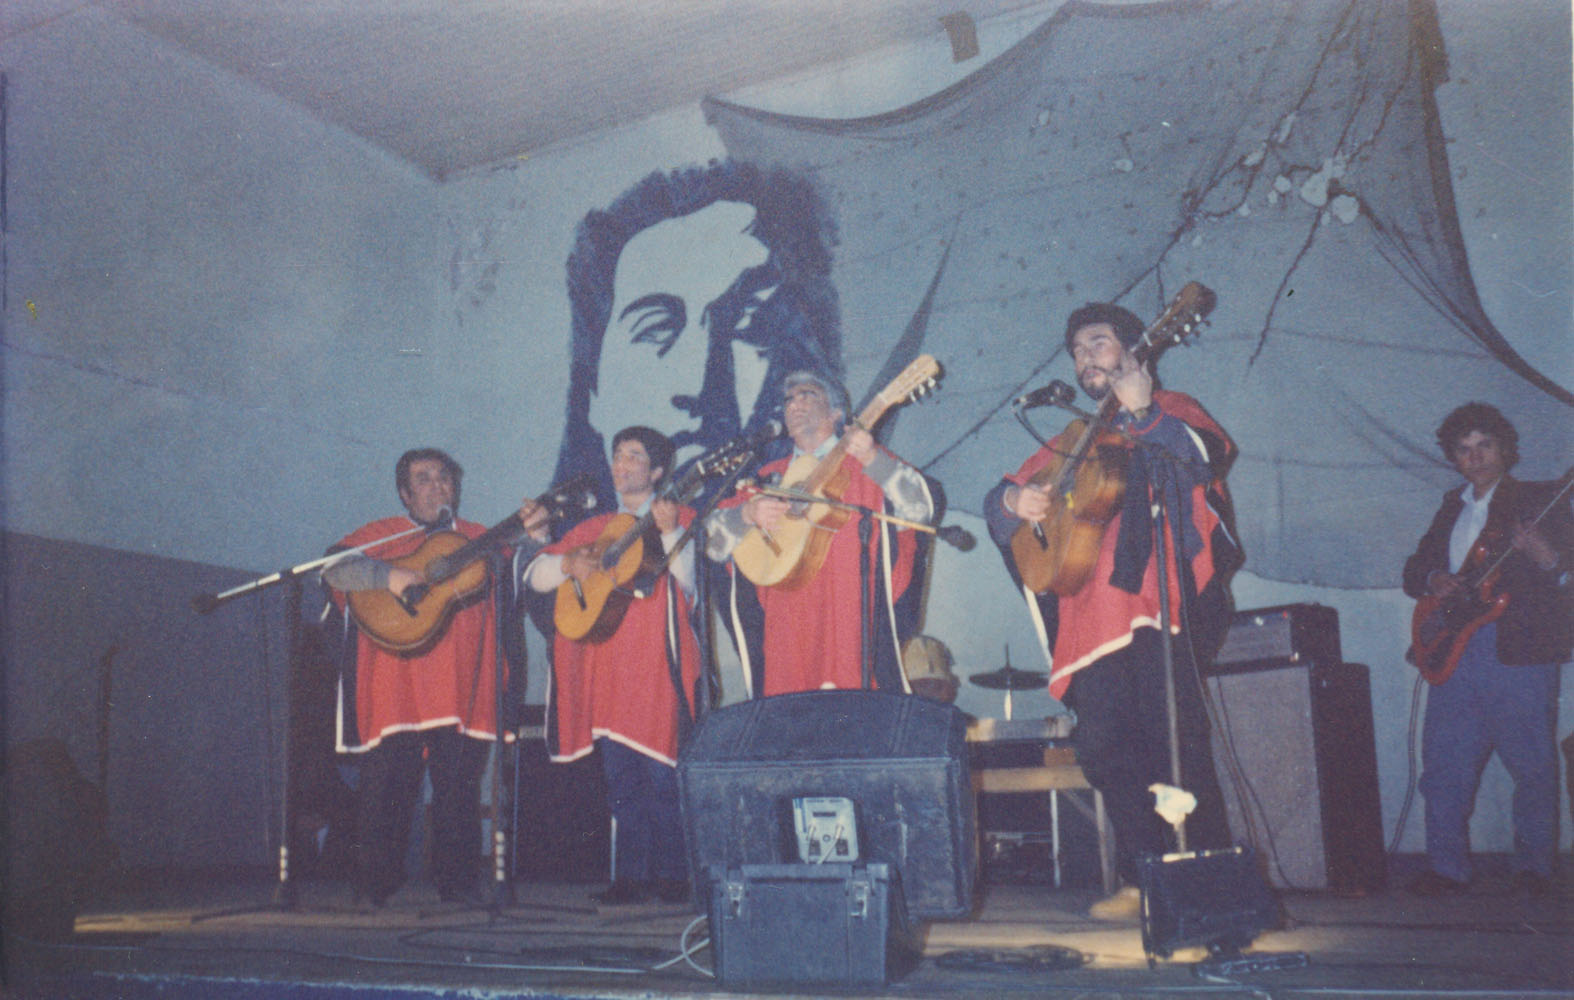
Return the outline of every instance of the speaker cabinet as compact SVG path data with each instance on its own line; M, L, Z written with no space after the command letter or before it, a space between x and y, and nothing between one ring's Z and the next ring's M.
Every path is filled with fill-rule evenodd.
M699 881L697 898L710 898L706 873L712 869L799 861L792 835L791 801L801 797L841 797L853 801L859 860L887 864L900 879L911 915L917 920L965 915L970 910L977 865L976 825L967 754L965 717L954 707L914 696L870 691L819 691L769 697L723 708L705 717L679 758L678 777L690 870Z
M1386 876L1368 671L1364 664L1281 662L1275 665L1215 674L1205 680L1214 709L1213 749L1234 839L1252 844L1265 859L1269 879L1276 887L1360 892L1380 889Z

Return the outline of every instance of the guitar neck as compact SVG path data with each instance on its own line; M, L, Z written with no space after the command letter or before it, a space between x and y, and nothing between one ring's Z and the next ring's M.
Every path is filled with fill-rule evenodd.
M452 576L465 566L488 553L492 549L509 543L519 534L524 532L517 514L511 514L479 536L470 540L450 554L434 560L427 566L427 583L437 583Z
M846 439L846 428L841 436L831 450L816 466L810 476L800 487L806 492L817 492L840 467L847 452ZM892 404L881 395L872 400L847 428L856 427L871 433L873 428L885 414Z
M1570 469L1562 479L1560 487L1551 499L1525 527L1535 528L1559 505L1574 487L1574 469ZM1511 546L1507 546L1480 572L1470 586L1472 590L1479 588L1497 571L1505 560L1516 550Z

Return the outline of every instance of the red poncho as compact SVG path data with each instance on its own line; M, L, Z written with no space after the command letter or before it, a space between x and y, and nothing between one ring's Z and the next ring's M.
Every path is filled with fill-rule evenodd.
M1054 643L1049 691L1057 699L1064 695L1074 672L1129 644L1135 628L1160 626L1157 560L1149 559L1139 593L1131 593L1108 584L1114 567L1121 515L1117 513L1104 532L1097 562L1088 583L1073 596L1059 598L1058 627ZM1191 560L1191 569L1199 592L1215 575L1211 539L1222 518L1207 502L1208 483L1194 486L1191 497L1191 519L1198 535L1205 542ZM1193 398L1178 392L1155 390L1152 397L1160 410L1218 438L1232 455L1235 449L1230 439ZM1065 431L1031 456L1009 479L1020 486L1075 442ZM1167 571L1171 608L1180 608L1181 595L1172 551ZM1180 632L1180 621L1172 621L1171 632Z
M699 649L689 621L689 603L681 589L673 587L671 574L663 573L651 595L631 601L616 632L603 642L591 644L554 636L551 702L556 731L548 752L553 760L570 761L589 752L596 737L610 738L669 765L676 765L680 705L669 668L668 593L675 599L676 640L684 690L691 699L699 672ZM585 520L544 551L559 555L595 541L614 514L605 514ZM693 509L680 506L680 523L687 528L696 514Z
M837 530L821 569L805 586L791 590L770 586L757 588L764 615L764 696L827 688L856 689L862 686L862 634L860 617L857 516ZM884 509L885 495L856 458L844 456L843 468L851 476L843 501L879 511ZM910 528L894 531L896 539L889 599L894 602L908 589L917 545ZM869 552L871 606L877 616L888 612L874 600L881 571L873 551ZM784 457L761 468L761 478L784 472L792 460ZM746 502L747 496L734 496L723 505L732 506Z
M452 726L473 737L496 738L495 707L496 636L490 587L454 614L434 645L417 654L394 653L377 646L364 632L358 637L353 695L341 687L341 714L338 749L351 752L373 748L389 733ZM372 522L345 537L337 546L351 548L415 527L415 522L401 515ZM392 561L415 552L429 536L419 532L367 550L366 556ZM472 540L486 531L482 525L456 519L452 529ZM345 596L332 591L332 599L342 610ZM346 713L353 711L353 728L345 724Z

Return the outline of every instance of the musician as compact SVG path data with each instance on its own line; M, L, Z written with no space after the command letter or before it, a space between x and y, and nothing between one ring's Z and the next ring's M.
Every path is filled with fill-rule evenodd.
M1456 595L1480 567L1470 554L1479 539L1492 554L1511 548L1492 593L1509 597L1501 617L1473 633L1448 680L1430 688L1423 730L1421 792L1425 798L1428 869L1408 886L1414 893L1433 895L1464 892L1472 876L1468 825L1483 765L1495 749L1514 780L1514 880L1517 888L1538 896L1549 892L1556 846L1558 797L1555 722L1560 664L1569 658L1574 631L1569 579L1574 563L1574 518L1565 497L1535 527L1528 524L1553 500L1555 484L1517 481L1509 472L1518 459L1516 429L1495 407L1472 401L1450 412L1436 430L1438 446L1466 483L1449 491L1403 572L1404 591L1413 598Z
M1199 668L1216 650L1227 620L1224 575L1239 564L1239 551L1227 526L1228 508L1221 478L1234 452L1234 443L1191 396L1156 388L1151 374L1132 352L1145 329L1138 317L1120 306L1095 302L1071 313L1064 338L1083 390L1101 404L1113 392L1119 407L1113 426L1131 437L1121 441L1129 460L1128 482L1121 506L1102 537L1093 575L1081 589L1067 596L1027 594L1030 608L1041 620L1051 653L1050 693L1076 711L1074 745L1088 781L1102 793L1115 832L1117 870L1125 886L1090 910L1099 919L1133 919L1138 915L1137 857L1165 852L1174 831L1154 813L1153 783L1172 784L1157 568L1150 500L1161 498L1171 530L1165 536L1182 783L1199 801L1185 826L1189 849L1228 847L1230 835L1213 766ZM1033 475L1072 447L1077 436L1069 430L1041 448L986 496L985 511L991 534L1006 555L1008 572L1020 583L1010 552L1011 538L1024 521L1042 519L1050 506L1050 493L1031 484Z
M482 846L479 806L480 780L497 730L494 695L496 634L492 601L483 595L460 609L432 644L415 653L396 653L380 647L361 631L355 641L352 660L341 673L337 751L356 755L359 763L354 884L357 895L380 907L405 881L404 860L423 773L429 774L432 788L433 879L442 900L480 901L474 877ZM346 591L386 589L397 595L422 580L417 570L389 564L418 550L433 530L452 530L474 539L485 532L485 527L457 517L463 469L451 456L433 447L406 451L395 465L396 490L407 514L373 521L343 537L333 549L348 549L416 527L427 529L332 563L322 572L334 604L343 611Z
M735 636L746 660L744 673L756 693L767 695L831 688L854 689L862 686L863 627L860 621L859 515L853 515L835 533L824 562L814 577L800 587L768 586L757 588L763 613L763 642L752 648L747 635ZM849 482L840 499L877 512L884 510L909 521L929 522L934 509L927 483L919 472L876 444L868 431L853 425L842 430L849 404L844 388L817 372L805 370L788 374L783 381L783 419L794 448L792 455L767 464L759 471L763 480L782 475L796 457L825 458L841 440L846 446L841 468ZM890 602L900 598L912 578L914 544L911 529L889 531L877 524L870 538L886 540L867 551L876 643L875 686L904 692L897 636L892 636ZM727 560L739 542L756 527L768 533L783 523L793 505L788 500L760 493L741 492L722 502L707 520L708 556L719 562ZM763 678L758 676L749 660L756 648L763 654ZM889 575L878 557L882 551L891 553Z
M693 547L684 547L657 580L651 592L630 602L615 633L601 642L576 641L554 635L548 735L549 756L555 761L571 761L599 748L616 829L616 879L593 898L607 904L635 903L654 897L671 903L689 899L675 763L681 738L694 717L690 700L699 671L699 648L689 620L694 574ZM696 514L693 509L656 494L670 473L675 453L670 439L649 427L631 426L615 434L610 464L620 512L638 518L650 513L664 549L670 552ZM610 511L581 522L529 564L523 573L528 587L539 592L554 591L571 579L583 582L599 569L597 558L585 549L601 535L616 514ZM544 526L533 533L544 540Z

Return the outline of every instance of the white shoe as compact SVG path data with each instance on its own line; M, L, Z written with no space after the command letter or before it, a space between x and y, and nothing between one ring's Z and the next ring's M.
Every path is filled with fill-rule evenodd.
M1124 886L1106 898L1093 902L1088 911L1088 915L1095 920L1128 922L1139 920L1141 913L1141 894L1139 888L1131 886Z

